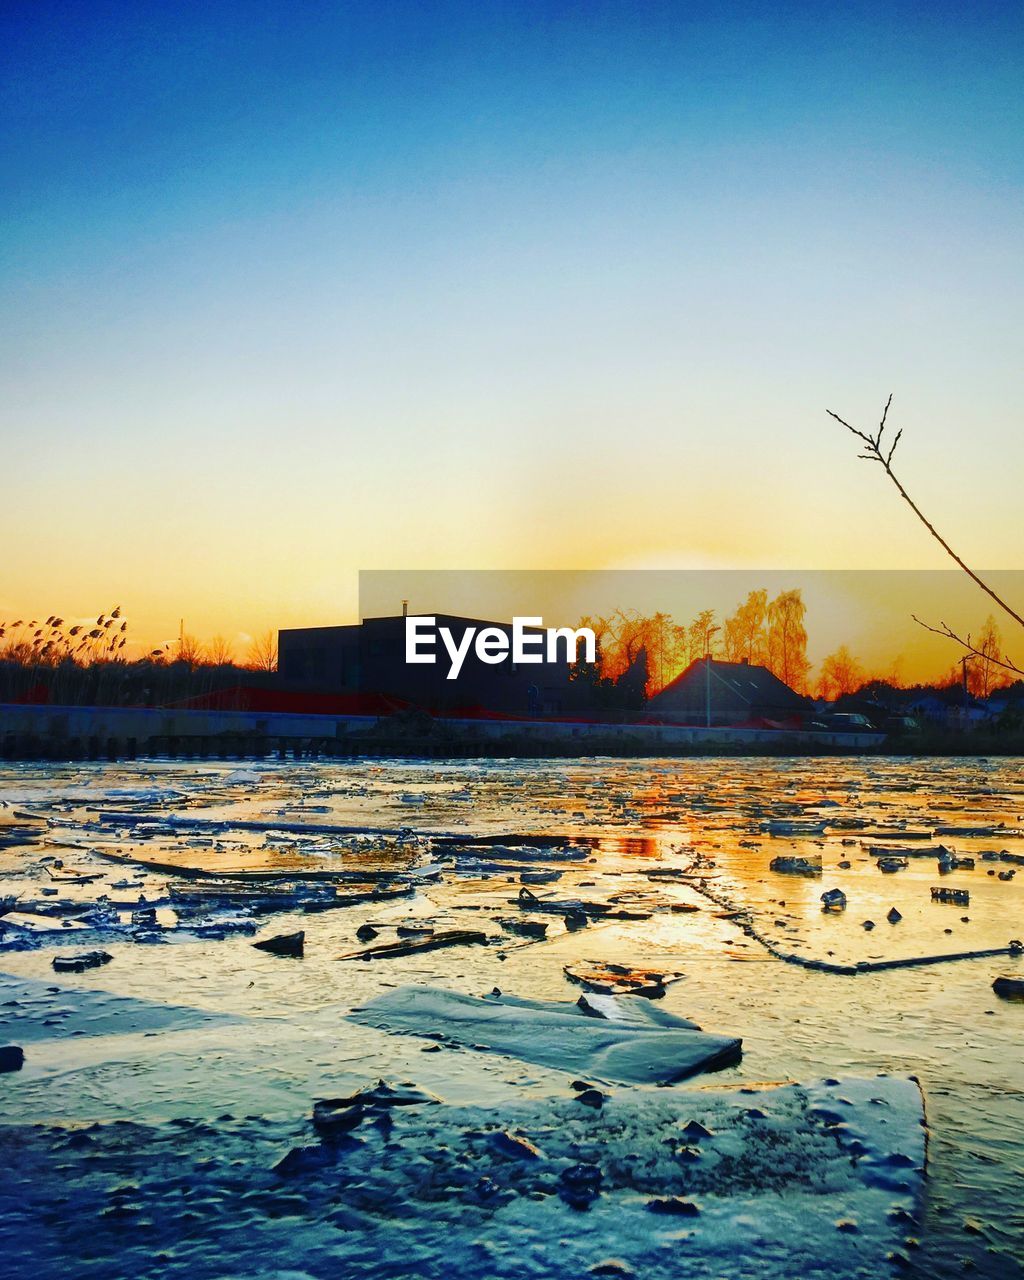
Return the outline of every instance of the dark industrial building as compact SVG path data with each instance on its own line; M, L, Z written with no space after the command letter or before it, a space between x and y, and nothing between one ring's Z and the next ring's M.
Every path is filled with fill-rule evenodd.
M744 662L735 663L709 659L698 659L649 701L647 707L648 718L674 723L700 725L733 725L760 722L790 724L804 720L810 711L810 702L794 691L765 667Z
M391 702L396 710L414 707L436 715L459 716L497 715L530 718L568 718L587 714L587 692L571 680L572 665L565 661L516 664L508 657L492 665L479 660L471 646L457 679L448 681L449 658L439 640L436 663L411 665L406 662L406 618L402 615L364 619L361 624L332 627L288 629L279 631L278 671L283 687L295 691L314 691L321 694L371 696ZM447 627L456 643L467 628L496 628L512 638L512 627L508 624L435 614L436 627Z

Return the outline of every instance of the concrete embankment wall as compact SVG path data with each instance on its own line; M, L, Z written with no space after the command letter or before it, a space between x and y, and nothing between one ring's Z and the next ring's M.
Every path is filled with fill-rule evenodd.
M803 752L871 749L882 743L884 735L715 727L585 724L555 721L500 721L449 719L432 722L430 733L414 734L407 728L377 717L312 715L237 711L205 711L145 708L42 706L0 703L0 759L111 759L141 756L257 757L273 754L304 756L406 755L453 756L520 754L642 754L698 751L739 753L746 747L756 751Z

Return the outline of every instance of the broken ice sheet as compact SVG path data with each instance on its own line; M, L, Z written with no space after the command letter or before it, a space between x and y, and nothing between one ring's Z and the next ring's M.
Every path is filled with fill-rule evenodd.
M259 783L228 780L239 764L179 762L7 766L0 770L0 794L55 823L30 846L0 848L3 890L37 913L45 903L93 903L101 892L125 910L141 893L155 902L169 877L99 859L93 849L136 846L155 860L225 872L265 866L297 873L323 864L364 882L377 872L417 879L413 896L310 915L289 910L266 922L267 931L307 930L306 960L294 966L251 950L248 937L197 938L157 949L101 935L29 940L27 949L4 951L4 968L53 983L52 956L98 946L114 954L114 964L68 977L68 985L266 1019L289 1019L279 1045L267 1022L135 1037L131 1059L104 1066L104 1115L149 1104L160 1077L159 1106L202 1107L210 1119L232 1108L265 1113L288 1100L308 1116L311 1063L323 1097L358 1087L371 1074L414 1079L440 1093L481 1060L499 1100L519 1098L565 1073L456 1049L421 1055L422 1040L343 1022L343 1012L394 984L417 982L482 992L495 985L541 1000L575 1000L582 990L566 982L564 967L590 957L687 974L668 990L659 1007L744 1038L745 1060L724 1078L808 1078L817 1073L911 1069L923 1076L936 1131L930 1182L938 1211L921 1230L921 1274L957 1274L966 1256L977 1274L1004 1280L1024 1251L1019 1215L1007 1214L1023 1157L1018 1004L999 998L990 984L1021 967L1013 958L844 978L780 963L740 931L747 916L785 949L844 962L987 947L1020 936L1022 877L1000 882L1001 854L1024 855L1024 795L1019 760L824 759L820 760L373 761L258 763ZM128 1053L118 1036L104 1049L93 1035L67 1043L63 1016L44 1032L60 1040L26 1043L29 1062L6 1086L24 1121L74 1102L80 1117L99 1107L82 1055ZM547 940L522 946L497 925L522 883L553 898L608 902L620 891L644 891L649 920L587 923L574 935L550 912ZM357 929L370 923L388 943L409 920L439 929L486 929L493 942L369 964L336 964L333 957L358 945ZM90 885L53 884L38 859L45 854L110 875ZM772 874L768 863L777 855L822 859L824 880ZM577 849L554 859L507 856L524 832L543 837L549 850ZM970 907L930 902L930 886L948 884L970 890ZM320 834L316 824L408 830L347 838ZM819 894L833 885L848 895L847 913L823 916ZM874 851L879 845L909 860L896 876L879 872ZM467 858L431 838L438 831L463 832ZM53 1069L68 1068L61 1088L44 1090L44 1050ZM183 816L219 822L221 827L177 829L167 820ZM960 1233L961 1210L983 1226L984 1236ZM131 828L101 814L119 810L148 825ZM949 846L958 860L940 880L940 849ZM696 891L701 880L730 903L720 907ZM775 818L794 823L788 835L764 830ZM222 1053L241 1053L242 1042L255 1047L242 1065ZM426 794L424 804L402 806L399 794ZM686 868L698 852L708 863L697 875ZM892 907L903 917L896 927L885 922ZM189 1062L201 1037L204 1056Z
M740 1058L741 1042L738 1038L705 1033L683 1018L646 1012L639 997L626 997L635 1016L611 1019L574 1004L512 999L499 995L484 999L436 988L408 986L385 994L351 1013L350 1018L394 1033L442 1034L448 1041L478 1047L540 1065L606 1080L666 1085L700 1073L734 1064Z
M416 1275L428 1280L513 1280L587 1275L609 1258L647 1280L678 1280L682 1253L687 1277L704 1280L743 1273L765 1280L792 1280L793 1276L872 1277L883 1275L919 1212L925 1144L922 1103L917 1084L905 1078L882 1077L729 1091L676 1089L614 1093L599 1112L567 1098L512 1102L496 1107L424 1104L387 1108L387 1124L368 1114L353 1130L322 1141L311 1123L245 1122L225 1115L216 1123L153 1128L138 1123L70 1129L55 1125L0 1130L0 1153L10 1169L0 1189L0 1239L9 1273L44 1280L63 1275L69 1257L82 1280L189 1276ZM54 1216L46 1208L58 1194L64 1211Z

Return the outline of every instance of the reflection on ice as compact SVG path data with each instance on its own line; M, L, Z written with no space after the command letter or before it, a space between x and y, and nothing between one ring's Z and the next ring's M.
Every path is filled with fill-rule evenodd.
M838 1276L833 1234L855 1253L858 1221L871 1265L915 1234L922 1275L959 1276L965 1258L979 1275L1011 1277L1024 1250L1024 1222L1014 1189L1024 1155L1024 1073L1019 1052L1024 1004L1010 998L1024 962L1008 949L1021 934L1024 778L1018 760L821 760L262 763L10 766L0 771L0 964L32 989L6 992L4 1040L26 1047L24 1067L4 1077L8 1111L36 1187L11 1222L43 1213L74 1125L90 1126L97 1164L73 1163L85 1214L101 1213L109 1187L136 1181L110 1220L158 1222L150 1199L171 1155L222 1162L191 1194L237 1207L227 1235L204 1214L194 1231L231 1249L279 1210L310 1222L308 1273L323 1274L339 1256L328 1218L361 1225L367 1260L382 1247L368 1209L338 1204L339 1169L318 1153L294 1158L310 1168L284 1189L268 1173L289 1151L318 1146L307 1122L315 1100L350 1094L379 1077L436 1092L450 1109L479 1108L483 1115L450 1119L475 1159L489 1131L523 1136L553 1163L545 1212L504 1198L501 1164L474 1165L483 1195L459 1182L459 1214L471 1203L492 1274L525 1274L549 1227L565 1236L566 1186L594 1189L596 1177L563 1173L596 1162L603 1178L586 1212L591 1243L658 1275L650 1255L628 1251L655 1232L702 1232L715 1216L694 1185L662 1181L642 1194L599 1159L553 1155L545 1124L608 1123L608 1117L642 1114L658 1093L561 1062L445 1026L459 997L561 1004L617 1000L570 981L583 973L684 975L652 986L657 1014L743 1040L744 1059L715 1075L712 1087L763 1080L917 1075L927 1094L931 1131L929 1201L920 1229L854 1203L827 1202L829 1245L818 1261ZM430 1032L348 1020L354 1007L389 1009L407 987L443 989ZM395 1152L371 1114L351 1139L383 1169L419 1159L415 1120L395 1122ZM732 1186L726 1215L735 1241L775 1230L764 1196L743 1206ZM168 1240L154 1224L125 1244L124 1274L144 1275ZM301 960L253 949L253 938L304 934ZM111 1124L128 1124L154 1165L132 1175L134 1157ZM97 951L111 962L54 975L53 959ZM644 1200L698 1202L701 1218L648 1209ZM609 1101L591 1108L570 1098L572 1080L581 1081ZM268 1227L266 1266L285 1256L285 1240ZM93 1274L111 1276L109 1239L98 1243ZM421 1224L417 1184L405 1184L411 1224ZM823 1240L824 1220L808 1202L798 1212ZM845 896L845 911L822 912L823 891ZM204 1273L199 1242L180 1253ZM605 1257L573 1255L581 1274ZM451 935L479 938L470 945L436 946ZM372 963L337 961L375 947ZM706 1128L723 1123L709 1094ZM993 957L951 963L947 956L993 952ZM429 1247L410 1258L429 1275ZM772 1116L764 1089L750 1108ZM860 1123L871 1098L850 1099ZM868 1161L849 1195L868 1187ZM880 967L938 958L925 968ZM620 1249L603 1232L618 1220Z

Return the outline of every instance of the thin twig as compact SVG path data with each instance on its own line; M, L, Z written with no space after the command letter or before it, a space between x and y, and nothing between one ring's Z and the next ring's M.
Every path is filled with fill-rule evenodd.
M831 410L826 410L829 416L846 428L865 445L867 451L858 455L862 459L879 463L901 496L933 537L962 570L1005 612L1024 628L1024 618L1017 612L958 555L916 504L895 474L892 468L892 459L902 435L902 429L897 432L891 444L883 451L883 437L886 427L887 416L892 402L891 393L885 406L877 433L873 435L856 428Z
M1024 676L1024 670L1013 663L1005 653L1002 658L996 657L979 649L973 645L970 634L965 638L956 633L944 621L937 627L923 621L915 615L911 615L913 619L919 626L933 633L953 640L970 654L1001 668L1019 675Z

